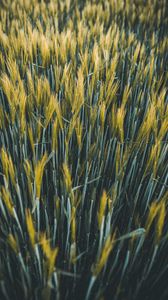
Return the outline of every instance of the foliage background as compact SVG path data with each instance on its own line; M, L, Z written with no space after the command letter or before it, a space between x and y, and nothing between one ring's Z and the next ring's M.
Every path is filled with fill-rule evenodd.
M168 39L167 35L168 21L167 1L143 0L130 1L125 0L85 1L69 0L63 1L11 0L0 2L0 158L0 299L161 299L168 299L167 279L168 271L168 227L167 216L168 158L167 153L168 129L168 98L167 94L168 78Z

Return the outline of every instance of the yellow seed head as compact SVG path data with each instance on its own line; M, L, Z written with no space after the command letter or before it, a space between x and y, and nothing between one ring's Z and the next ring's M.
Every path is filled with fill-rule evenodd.
M100 275L99 274L102 270L105 265L112 250L114 246L115 238L116 234L115 233L111 236L110 234L107 238L102 249L100 256L98 259L98 260L94 268L93 269L93 274L96 276Z
M13 217L14 213L13 208L13 204L11 198L10 192L3 187L2 188L1 195L4 202L6 206L8 211L9 211L10 215L12 215Z
M44 168L47 162L47 154L44 154L44 155L41 160L39 160L35 166L35 178L36 194L36 198L40 198L41 189L41 185L44 171Z
M140 52L141 44L140 42L139 42L136 47L133 57L133 60L135 64L137 61L138 56Z
M125 141L124 140L124 125L125 111L124 106L120 106L122 107L118 108L117 112L116 121L117 127L119 134L121 142Z
M149 213L146 224L145 229L146 227L146 232L148 232L150 228L152 223L156 216L159 209L159 207L157 203L155 202L153 202L150 207L149 212Z
M9 177L10 175L11 180L14 186L16 182L15 179L15 174L14 165L11 157L2 147L1 152L1 158L3 170L5 176L8 183Z
M77 140L79 149L81 149L82 143L82 135L83 127L79 117L77 119L75 128Z
M166 215L166 205L164 200L163 202L161 202L160 208L158 214L157 229L156 228L157 232L157 235L156 240L159 241L161 237L163 229L165 219Z
M8 156L5 150L2 148L1 151L1 160L4 174L8 182L8 175L9 165Z
M72 181L70 171L68 165L65 163L64 162L63 167L64 176L65 184L68 192L69 191L70 191L72 187Z
M45 234L41 234L40 241L41 246L44 254L45 254L47 261L48 276L48 280L49 279L53 272L55 267L56 259L56 258L58 254L58 248L52 249L50 245L50 241L46 238L46 234L44 233Z
M98 223L100 229L101 227L101 226L105 212L106 207L107 203L107 196L106 191L103 191L103 192L102 196L100 200L100 204L98 214Z
M32 247L34 247L35 243L35 238L36 234L33 222L32 216L30 210L27 209L26 212L26 220L27 228L30 240Z
M104 101L101 105L100 110L100 118L102 130L104 127L105 118L106 108Z
M56 101L54 96L52 95L50 98L48 106L46 106L45 119L46 117L45 123L45 127L47 127L52 117L54 112L55 112L56 108Z
M13 235L10 233L8 236L8 242L11 247L15 253L18 253L19 250L17 242Z

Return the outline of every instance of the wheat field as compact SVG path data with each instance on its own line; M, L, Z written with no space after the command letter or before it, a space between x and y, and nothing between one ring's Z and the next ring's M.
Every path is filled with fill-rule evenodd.
M0 300L156 300L168 300L168 293L168 127L168 4L166 0L40 0L0 0L0 7Z

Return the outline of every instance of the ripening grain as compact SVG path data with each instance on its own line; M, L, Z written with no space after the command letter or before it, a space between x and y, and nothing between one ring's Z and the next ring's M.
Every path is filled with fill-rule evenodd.
M119 300L168 300L167 278L168 274L168 115L168 12L166 0L1 0L0 4L0 300Z

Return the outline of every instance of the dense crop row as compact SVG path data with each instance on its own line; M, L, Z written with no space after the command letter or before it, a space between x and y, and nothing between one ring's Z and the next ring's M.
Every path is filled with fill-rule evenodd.
M168 38L167 34L168 22L167 0L146 0L96 0L60 0L41 1L35 0L2 0L0 6L0 300L41 299L72 299L99 300L168 299L168 221L168 92Z

